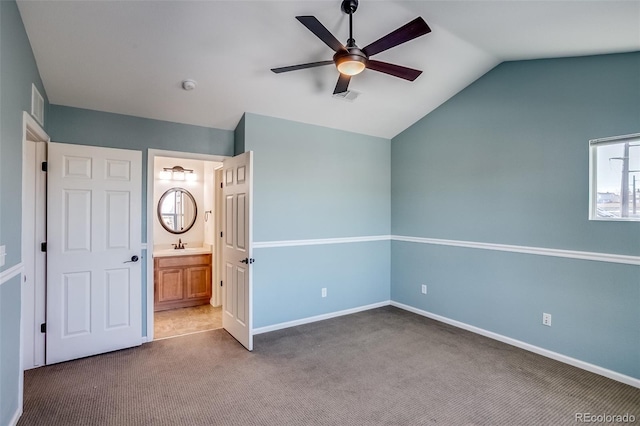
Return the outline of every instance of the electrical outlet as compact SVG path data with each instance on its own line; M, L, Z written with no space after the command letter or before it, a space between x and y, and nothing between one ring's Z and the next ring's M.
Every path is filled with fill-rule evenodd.
M543 315L542 324L546 326L551 326L552 320L552 315L547 313L543 313Z
M6 254L6 247L7 246L4 245L0 246L0 266L4 266L5 262Z
M321 297L323 298L327 297L327 288L322 288L321 293Z
M421 293L423 294L427 294L427 285L422 285L421 288Z

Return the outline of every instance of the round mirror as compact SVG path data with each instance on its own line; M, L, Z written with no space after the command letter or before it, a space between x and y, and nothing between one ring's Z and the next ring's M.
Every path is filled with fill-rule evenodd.
M168 190L163 194L158 203L157 212L158 218L165 230L175 234L181 234L187 232L194 225L197 215L197 208L195 200L191 193L185 189L176 187Z

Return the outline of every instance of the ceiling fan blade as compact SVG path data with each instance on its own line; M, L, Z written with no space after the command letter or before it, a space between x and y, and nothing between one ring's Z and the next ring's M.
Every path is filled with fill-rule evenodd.
M391 75L397 77L402 78L406 80L413 81L422 73L422 71L389 63L373 60L368 60L366 67L373 70Z
M333 93L334 95L340 93L346 92L351 78L351 76L342 74L340 74L339 77L337 84Z
M424 20L420 16L412 21L399 28L377 40L362 49L363 52L369 57L421 36L431 32L431 30Z
M274 68L270 70L275 73L280 73L298 70L328 65L335 64L331 59L326 61L322 61L302 64L290 66Z
M346 50L345 46L341 43L330 33L328 29L321 24L314 16L296 16L296 20L297 19L319 38L332 49L335 51Z

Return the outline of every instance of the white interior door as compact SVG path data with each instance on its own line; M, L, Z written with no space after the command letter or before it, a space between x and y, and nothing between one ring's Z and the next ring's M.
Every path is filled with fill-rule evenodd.
M252 328L252 299L251 266L253 262L251 245L252 241L251 227L252 219L251 194L252 190L252 151L224 160L223 173L223 197L224 201L223 210L224 217L223 238L223 327L247 349L252 350L253 343Z
M53 143L48 144L47 236L47 308L46 363L50 364L111 351L141 344L141 264L138 260L141 250L141 152L137 151Z

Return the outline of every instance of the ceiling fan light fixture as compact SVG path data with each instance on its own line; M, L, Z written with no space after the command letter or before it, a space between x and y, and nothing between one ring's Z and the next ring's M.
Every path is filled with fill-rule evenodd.
M365 63L361 59L357 60L347 59L337 63L337 68L339 72L346 75L353 76L358 74L362 72L365 68Z
M356 75L360 73L366 68L366 64L367 58L363 55L358 52L351 52L348 54L336 54L334 60L337 68L340 73L345 75L352 76Z

